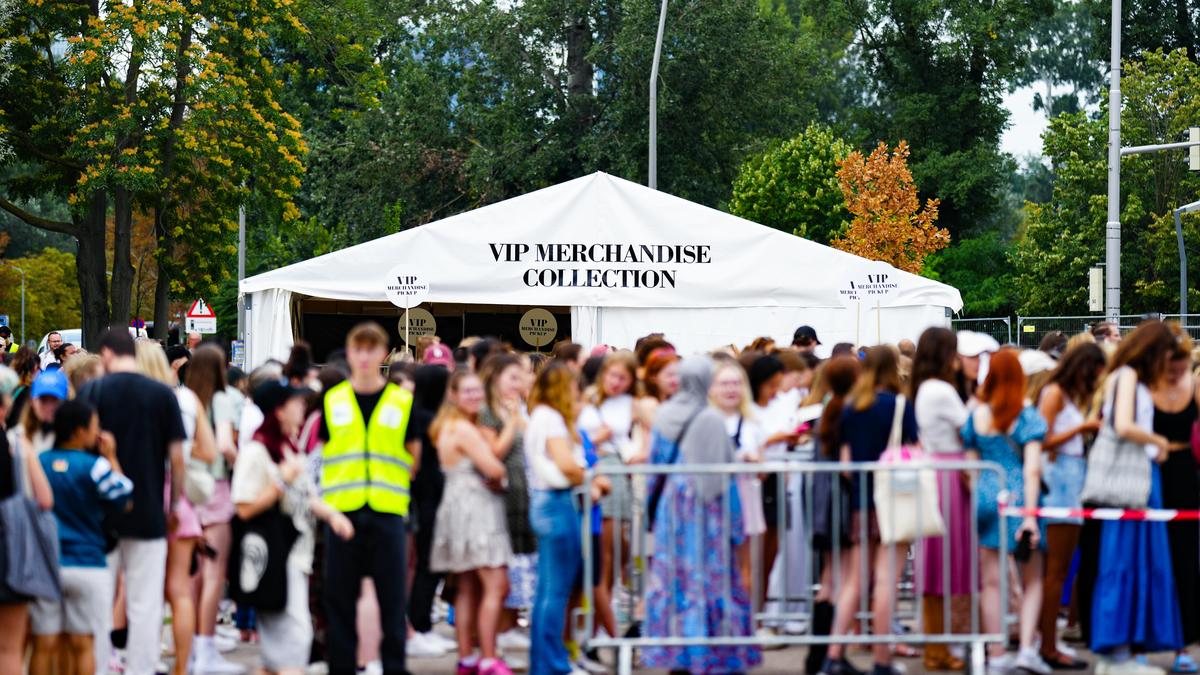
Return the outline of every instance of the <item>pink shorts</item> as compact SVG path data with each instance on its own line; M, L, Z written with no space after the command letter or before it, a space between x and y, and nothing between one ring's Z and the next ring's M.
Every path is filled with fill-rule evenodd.
M196 512L203 527L230 523L235 511L231 496L231 485L229 480L216 480L214 487L213 494L206 504L194 507Z
M203 536L202 526L196 510L185 495L181 494L175 514L178 520L176 529L173 533L168 532L168 541L175 541L181 539L199 538ZM169 508L170 502L170 485L166 484L164 488L164 502Z

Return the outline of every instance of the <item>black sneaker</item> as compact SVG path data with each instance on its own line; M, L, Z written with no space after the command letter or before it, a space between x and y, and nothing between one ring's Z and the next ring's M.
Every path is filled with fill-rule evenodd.
M857 670L845 657L837 660L827 658L821 671L822 675L866 675L861 671Z

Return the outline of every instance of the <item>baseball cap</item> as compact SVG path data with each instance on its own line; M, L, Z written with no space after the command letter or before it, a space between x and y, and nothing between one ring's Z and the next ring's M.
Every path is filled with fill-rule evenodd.
M291 386L286 380L268 380L257 387L252 393L252 399L254 403L266 416L292 398L307 396L314 392L310 389Z
M49 396L65 401L69 395L69 389L67 377L61 370L49 370L41 372L34 380L31 387L31 397L36 398Z
M807 325L803 325L796 329L793 338L793 345L810 344L818 345L822 344L819 340L815 329Z
M10 327L6 325L2 325L4 326L0 326L0 337L4 337L6 338L12 336L12 331Z
M999 343L989 335L972 331L958 331L957 336L957 350L959 355L963 357L975 357L985 353L997 352L1000 348Z
M441 343L434 343L425 349L422 359L423 363L429 365L440 365L453 370L455 365L453 354L447 346Z
M1045 352L1038 350L1024 350L1018 356L1019 361L1026 376L1031 376L1043 372L1056 369L1057 363L1054 358Z

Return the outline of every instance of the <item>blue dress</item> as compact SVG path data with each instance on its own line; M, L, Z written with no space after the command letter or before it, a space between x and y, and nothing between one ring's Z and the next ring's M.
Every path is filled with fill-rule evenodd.
M740 567L736 562L736 545L741 542L742 522L740 501L732 479L724 495L703 503L697 495L690 477L683 475L667 476L654 522L655 552L652 558L647 584L645 633L647 637L699 637L746 636L752 634L749 596L740 577ZM753 646L692 647L649 647L642 650L641 660L645 667L695 673L744 673L762 662L761 649ZM669 462L675 444L655 431L652 438L651 461L659 465ZM728 501L731 533L728 541L722 541L725 502ZM656 476L650 482L651 494L656 483L665 478Z
M1010 503L1017 506L1024 506L1024 482L1022 458L1013 446L1013 441L1022 450L1026 443L1043 439L1047 431L1047 425L1034 406L1027 406L1020 413L1009 438L1002 434L979 434L975 428L975 414L970 415L962 431L964 449L979 451L981 461L995 462L1001 466L1004 472L1004 485L995 471L981 471L976 493L976 519L980 546L989 549L1000 549L999 495L1002 489L1008 489ZM1020 517L1007 517L1008 553L1014 552L1018 543L1017 530L1022 522ZM1045 526L1039 519L1040 541L1044 547L1045 537Z
M1136 645L1148 652L1172 651L1183 647L1182 624L1175 588L1166 522L1106 521L1101 524L1100 554L1092 608L1090 648L1097 653L1125 645ZM1147 509L1162 509L1161 477L1157 463L1152 463L1152 485Z

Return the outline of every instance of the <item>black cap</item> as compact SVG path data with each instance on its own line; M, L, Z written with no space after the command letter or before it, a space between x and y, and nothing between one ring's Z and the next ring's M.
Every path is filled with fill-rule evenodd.
M255 405L260 408L264 415L268 415L293 397L303 397L312 393L312 389L294 387L284 380L268 380L256 388L252 393L252 399Z
M806 346L814 344L817 345L823 344L818 339L816 331L811 326L803 325L796 329L793 339L793 345L802 345Z
M0 327L0 337L12 337L12 331L10 327L6 325Z

